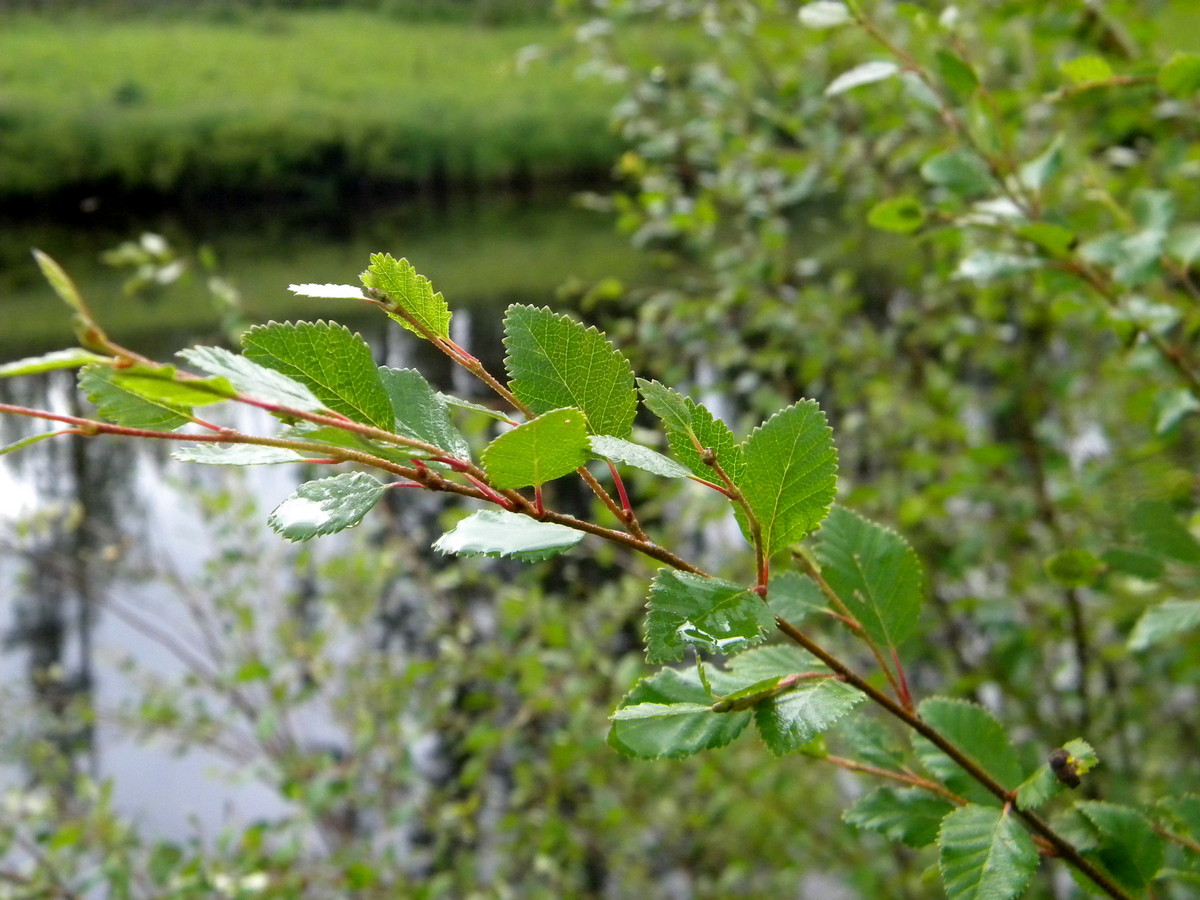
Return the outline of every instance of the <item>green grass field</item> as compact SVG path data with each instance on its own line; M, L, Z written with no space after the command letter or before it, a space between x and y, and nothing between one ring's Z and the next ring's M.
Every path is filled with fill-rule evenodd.
M617 147L606 123L615 91L594 81L580 81L566 34L553 23L487 29L465 23L408 22L355 10L241 13L228 19L9 15L0 30L0 199L31 198L92 189L109 195L143 191L201 196L210 191L266 195L343 196L347 190L406 184L448 186L517 181L552 181L605 171ZM546 54L521 71L515 60L520 49L537 43Z

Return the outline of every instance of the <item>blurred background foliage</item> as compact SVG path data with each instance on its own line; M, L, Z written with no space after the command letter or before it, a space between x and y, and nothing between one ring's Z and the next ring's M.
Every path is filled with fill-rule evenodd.
M1197 86L1162 79L1174 54L1200 49L1200 13L1186 0L862 4L881 36L905 52L906 72L829 95L831 82L864 62L896 58L864 29L804 29L788 0L631 0L540 2L43 3L3 2L0 194L35 206L102 194L112 202L216 203L253 196L302 196L344 206L369 193L400 188L426 196L559 179L590 187L581 204L608 213L657 271L575 279L558 300L608 331L644 374L691 391L741 428L801 396L818 398L832 421L841 455L842 501L901 530L918 548L932 583L923 633L906 662L916 693L971 697L993 709L1033 760L1080 735L1103 760L1086 786L1095 797L1138 805L1200 785L1195 715L1200 647L1194 635L1137 637L1137 621L1159 602L1193 598L1197 582L1195 332L1200 323ZM455 514L422 505L332 551L278 549L235 479L200 497L216 545L199 579L175 579L186 677L138 676L142 691L118 716L126 729L212 750L283 799L288 813L182 843L139 830L76 762L77 745L46 736L83 731L99 715L86 700L42 709L55 728L30 727L4 749L25 765L30 790L12 790L0 840L4 896L217 897L926 897L938 894L934 857L840 823L836 812L871 785L801 756L775 761L750 743L685 761L628 762L604 746L604 716L639 673L644 567L605 547L533 569L431 560L424 547ZM745 574L714 503L635 478L631 486L643 520L715 572ZM1046 866L1029 897L1083 896ZM1199 880L1194 865L1156 896L1186 898Z

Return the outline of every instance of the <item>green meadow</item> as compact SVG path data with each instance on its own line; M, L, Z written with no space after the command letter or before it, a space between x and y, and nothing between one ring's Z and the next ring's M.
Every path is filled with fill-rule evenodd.
M165 194L202 199L211 192L266 196L332 197L392 186L452 187L502 183L544 183L601 174L612 162L617 142L606 124L615 89L575 75L578 64L565 28L549 22L489 28L465 22L412 22L358 10L243 12L223 18L9 14L0 33L0 200L32 199L90 191L106 195Z

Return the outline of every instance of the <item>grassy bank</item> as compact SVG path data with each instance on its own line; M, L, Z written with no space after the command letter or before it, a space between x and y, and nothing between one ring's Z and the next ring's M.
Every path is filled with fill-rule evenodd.
M576 60L554 51L520 71L513 59L521 48L534 44L563 49L563 31L551 24L485 28L464 23L407 22L358 10L309 11L245 13L221 19L57 17L16 14L7 16L0 41L0 199L157 193L199 198L211 193L332 196L394 185L444 186L556 180L605 171L616 144L605 123L614 92L596 82L575 79Z

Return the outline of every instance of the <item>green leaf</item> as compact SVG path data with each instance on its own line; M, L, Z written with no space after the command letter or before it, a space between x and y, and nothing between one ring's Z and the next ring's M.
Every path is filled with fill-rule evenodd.
M940 153L926 160L921 167L920 173L929 183L942 187L966 199L973 199L990 193L995 186L986 162L976 154L966 149L957 149Z
M1200 54L1177 52L1160 69L1157 79L1159 87L1166 93L1182 98L1188 98L1200 89Z
M202 378L181 377L173 366L150 366L136 365L127 367L113 367L109 380L115 385L152 403L160 403L187 408L209 405L227 400L234 396L235 390L228 380L220 377Z
M1183 633L1200 628L1200 601L1182 601L1176 600L1166 602L1145 611L1136 624L1128 642L1129 649L1133 651L1141 651Z
M490 418L501 421L509 422L510 418L505 411L469 401L438 391L437 397L448 406L484 414Z
M969 805L952 812L943 820L938 839L942 878L949 900L1007 900L1020 894L1026 889L1038 866L1038 851L1029 835L1013 816L1000 809Z
M79 386L104 419L126 427L163 431L171 431L190 421L191 413L189 408L181 405L148 400L114 380L115 368L105 365L93 364L85 367L79 373Z
M212 375L224 377L241 393L260 401L308 412L317 412L327 408L304 384L277 371L222 348L200 346L179 351L178 356L197 368Z
M1200 257L1200 224L1194 223L1179 224L1169 236L1166 250L1186 268L1190 268Z
M830 678L801 681L794 687L755 706L755 723L764 742L773 755L780 756L799 750L815 737L823 733L866 698L863 694L841 681Z
M735 583L663 568L656 575L651 586L644 629L648 662L659 663L682 659L688 645L709 653L729 655L737 653L763 640L765 632L773 627L774 619L767 606L755 592Z
M891 840L897 840L916 848L927 846L937 840L941 822L955 807L940 797L918 789L879 788L857 799L855 804L844 812L842 817L845 822L857 828L882 834Z
M1036 222L1023 225L1016 229L1016 233L1021 237L1035 244L1048 255L1053 258L1061 258L1070 252L1077 240L1077 236L1071 230L1055 224L1046 222Z
M961 98L965 98L972 94L978 87L980 82L973 68L952 52L942 49L935 54L934 66L943 83L955 94Z
M1102 554L1101 559L1109 569L1146 580L1155 580L1163 574L1164 565L1161 559L1148 553L1120 548L1113 548Z
M1032 810L1042 805L1069 785L1065 776L1061 777L1049 763L1041 766L1017 788L1017 806L1023 810ZM1075 739L1066 743L1061 749L1066 752L1066 767L1059 771L1069 772L1077 776L1082 776L1095 767L1099 762L1094 750L1087 742L1081 739Z
M394 415L390 398L383 386L369 347L361 337L340 324L318 321L314 322L276 323L253 327L242 336L245 356L252 361L279 372L307 386L326 407L359 423L371 425L390 432L394 425Z
M814 29L827 29L836 27L853 22L853 17L845 3L834 0L817 0L801 7L798 13L799 23L806 27Z
M632 369L629 362L601 332L548 309L517 304L509 307L504 322L507 371L512 392L536 414L564 407L576 407L584 412L589 432L627 439L631 435L637 400Z
M442 553L466 556L509 557L523 561L534 562L550 558L575 547L584 537L583 532L557 524L540 522L525 516L501 510L482 510L464 519L434 543L433 548Z
M857 87L882 81L892 77L900 71L899 67L896 63L889 60L877 60L863 63L837 76L825 89L825 96L832 97L846 92Z
M363 284L367 287L381 292L436 337L448 338L451 313L443 296L433 291L431 283L426 277L417 274L415 268L404 258L397 260L385 253L371 254L369 267L360 277ZM414 333L421 334L420 330L402 316L390 311L389 316Z
M1132 529L1139 534L1150 551L1181 562L1192 564L1200 563L1200 543L1180 521L1169 504L1161 501L1143 501L1135 506L1130 515L1129 522Z
M691 473L687 468L658 452L638 444L608 435L595 435L590 438L591 449L601 457L616 462L620 462L662 477L677 478L690 477Z
M1038 258L986 250L975 250L960 260L954 277L971 280L977 283L986 283L1035 270L1044 266L1044 262Z
M304 483L272 512L267 523L278 533L290 541L306 541L314 537L335 533L358 524L383 496L386 487L374 478L364 473L354 471Z
M1136 890L1146 887L1154 878L1163 864L1165 856L1163 841L1155 832L1146 817L1133 808L1103 801L1081 801L1074 806L1100 834L1100 846L1090 853L1109 873L1125 887Z
M868 223L877 228L907 235L917 230L924 224L926 217L924 209L916 199L910 196L904 196L885 200L874 205L868 213Z
M827 612L828 602L818 586L808 577L796 572L789 572L774 574L770 579L768 594L769 606L773 614L786 620L793 625L799 625L813 613Z
M69 430L54 431L46 432L24 438L0 447L0 456L15 452L38 442L64 434L69 433Z
M744 444L744 472L739 485L748 505L758 519L765 552L768 556L801 539L819 525L828 512L836 492L837 476L837 453L824 415L815 401L807 400L782 410L752 432Z
M37 249L33 249L32 253L43 275L59 297L78 314L86 316L87 312L81 295L73 281L56 261L47 254Z
M1019 758L1004 729L996 719L983 707L966 701L942 698L930 698L920 704L918 712L924 720L970 757L1006 789L1014 789L1024 780ZM912 741L918 758L927 771L957 794L985 804L998 804L998 800L976 782L955 762L926 739L914 733Z
M466 440L451 421L446 404L417 370L381 367L378 373L391 402L395 421L393 429L397 434L442 448L447 455L470 461L470 448Z
M743 475L745 467L743 450L727 425L702 406L673 390L653 381L638 379L638 386L647 407L663 421L672 453L697 476L709 481L720 482L713 468L703 462L698 446L713 451L718 462L736 485Z
M1200 840L1200 794L1189 794L1181 796L1163 797L1158 802L1159 806L1167 811L1176 827L1180 828L1194 839Z
M1110 65L1104 58L1097 55L1086 55L1062 62L1059 68L1068 80L1077 85L1093 84L1110 80L1114 77L1114 73Z
M863 715L847 718L838 724L836 733L840 743L845 749L845 754L868 764L890 771L900 771L906 766L906 755L904 749L896 742L894 733L878 720Z
M1060 133L1052 141L1045 151L1038 156L1026 163L1020 168L1019 177L1022 184L1033 191L1040 191L1061 172L1064 160L1063 150L1064 138Z
M306 460L303 455L293 449L245 444L227 444L206 443L181 447L171 453L172 458L181 461L217 465L264 465L288 463Z
M1068 587L1082 587L1093 583L1104 570L1104 564L1092 553L1079 549L1068 549L1055 554L1046 561L1045 568L1048 575L1059 584Z
M35 357L31 357L0 365L0 377L22 376L69 368L77 368L93 363L112 363L113 359L79 348L73 348L59 351L54 351Z
M897 647L911 635L917 623L924 592L923 572L916 554L902 537L890 529L872 522L842 507L834 507L818 534L816 554L821 566L821 574L872 638L885 646Z
M741 734L752 716L746 711L719 713L711 711L712 699L699 680L697 671L693 668L683 672L672 669L665 669L639 682L620 704L616 715L621 715L624 709L645 704L668 706L684 704L684 709L675 714L645 715L635 714L634 719L613 719L608 738L609 745L624 755L647 759L666 757L685 757L703 750L725 746Z
M591 456L586 423L580 409L568 408L548 412L498 437L483 450L482 463L493 485L503 490L541 484L570 473L586 463Z

